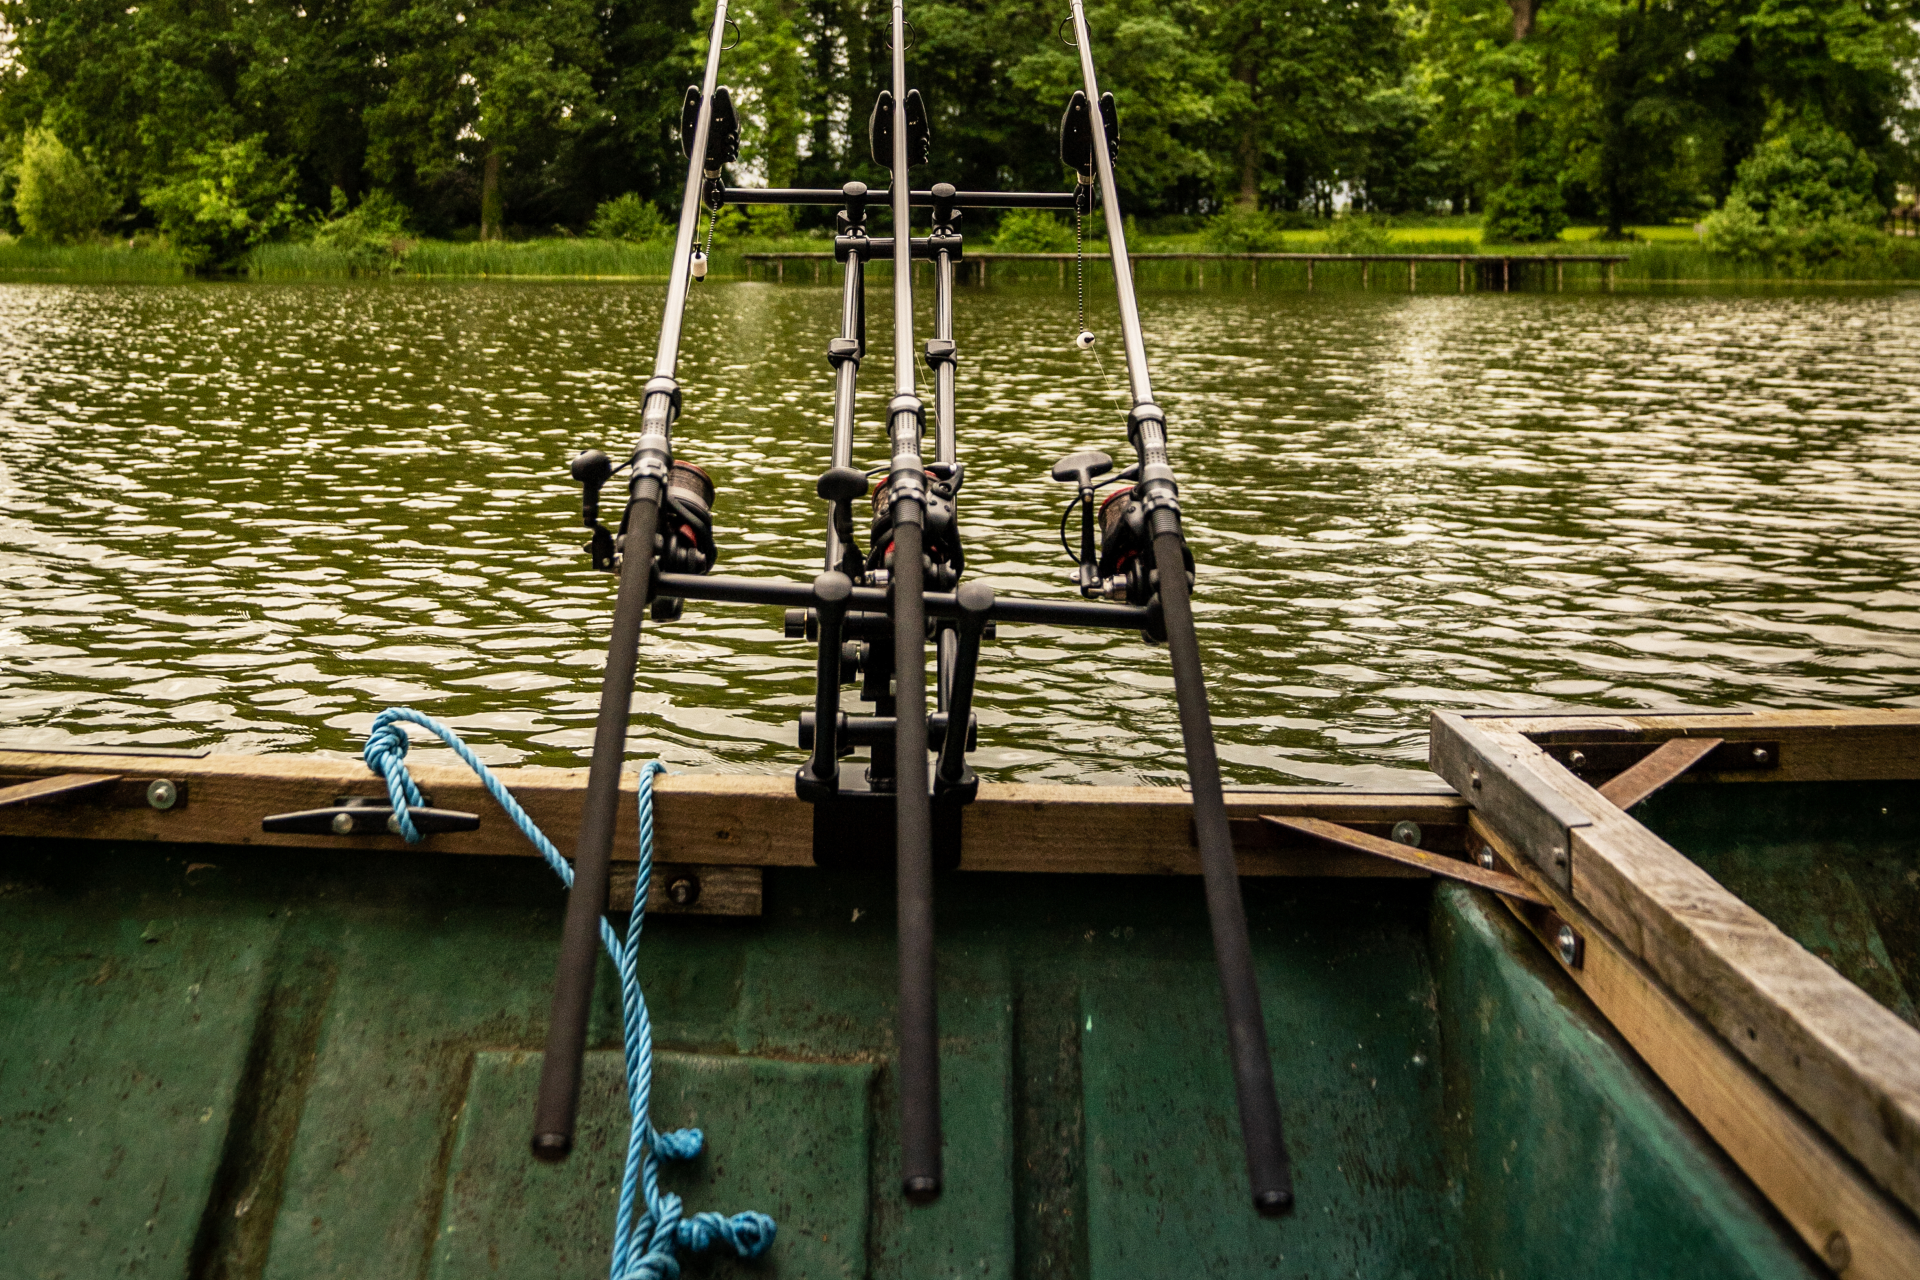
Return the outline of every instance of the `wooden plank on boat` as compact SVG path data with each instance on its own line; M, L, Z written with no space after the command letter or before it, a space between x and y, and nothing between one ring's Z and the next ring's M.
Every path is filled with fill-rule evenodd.
M1264 816L1263 821L1300 832L1313 838L1490 890L1502 895L1544 905L1546 900L1525 881L1515 876L1402 844L1394 840L1355 830L1317 818L1294 818Z
M194 800L170 810L85 803L0 809L0 837L137 840L285 848L406 849L397 836L378 834L344 837L263 833L259 824L267 815L327 807L343 796L384 797L384 784L356 758L215 755L197 759L88 756L87 768L121 776L119 788L141 796L152 779L167 778ZM1174 788L986 784L964 815L962 869L979 871L1198 875L1189 794ZM655 779L656 860L711 866L812 866L811 809L796 798L789 775L668 774ZM1265 813L1319 817L1383 834L1403 820L1421 824L1424 848L1461 849L1467 806L1447 794L1385 795L1334 791L1227 794L1243 874L1282 876L1421 876L1423 872L1270 830L1257 819ZM533 851L463 764L436 764L422 751L411 772L436 806L481 814L478 831L430 835L415 848L432 853L529 856ZM500 769L498 776L564 854L575 847L586 769ZM0 751L0 775L48 776L75 771L75 757L43 752ZM614 857L633 859L637 844L636 807L631 797L620 806ZM638 775L628 774L621 785L632 796Z
M114 784L119 780L117 775L101 775L77 773L65 773L0 787L0 808L23 805L38 801L44 802L60 798L74 798Z
M1485 813L1552 882L1565 891L1571 883L1571 831L1588 824L1589 818L1486 732L1484 722L1477 723L1453 713L1435 712L1431 721L1429 767L1452 786L1478 812Z
M1728 744L1778 742L1778 758L1765 768L1689 772L1683 782L1758 781L1855 781L1920 779L1920 709L1893 708L1862 710L1809 710L1685 713L1628 712L1576 715L1544 713L1470 719L1483 728L1494 722L1543 745L1583 741L1658 743L1676 737L1722 738Z
M1588 823L1571 831L1571 897L1868 1171L1880 1185L1910 1208L1920 1212L1920 1034L1715 881L1712 877L1555 762L1515 727L1481 720L1477 725L1496 750L1586 814ZM1511 846L1516 843L1496 812L1478 815ZM1787 742L1786 728L1776 722L1767 731Z
M737 916L756 916L762 913L763 891L763 868L753 867L655 863L651 870L646 907L647 913ZM637 885L638 863L621 861L611 868L609 906L615 912L631 910Z
M1722 745L1721 738L1672 738L1660 745L1649 755L1597 788L1599 794L1624 811L1630 809L1674 780Z
M1903 1212L1864 1177L1850 1159L1593 916L1516 861L1518 854L1500 833L1477 816L1469 824L1473 837L1488 843L1534 883L1556 914L1577 929L1583 944L1577 968L1558 958L1557 940L1541 931L1541 913L1513 900L1507 904L1648 1065L1814 1251L1849 1280L1906 1280L1920 1274L1920 1232Z

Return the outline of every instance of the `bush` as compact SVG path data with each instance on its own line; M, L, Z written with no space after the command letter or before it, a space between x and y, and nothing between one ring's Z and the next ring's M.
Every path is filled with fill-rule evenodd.
M97 168L70 151L50 129L34 129L26 133L14 197L15 214L28 238L65 244L90 238L121 204Z
M338 187L332 188L331 217L314 225L310 241L314 246L344 253L358 266L377 269L397 267L411 247L407 237L408 211L400 202L380 189L369 191L358 206L349 211L345 193Z
M654 204L633 193L628 193L598 204L589 227L589 234L600 239L645 243L665 238L671 233L672 227Z
M1763 143L1737 168L1734 186L1722 208L1704 220L1706 242L1711 249L1745 260L1781 260L1800 265L1859 253L1879 247L1878 224L1883 212L1872 194L1876 173L1873 162L1843 134L1823 123L1802 123Z
M1232 253L1253 253L1284 252L1286 247L1279 219L1274 215L1251 206L1236 203L1228 207L1209 221L1206 227L1206 242L1214 251Z
M998 252L1031 253L1071 252L1074 247L1074 232L1070 224L1044 210L1013 210L1003 217L992 242L992 248Z
M1520 162L1509 181L1488 195L1483 224L1483 241L1495 244L1521 244L1556 241L1568 223L1564 202L1556 177L1544 157L1534 156Z
M190 153L173 179L143 192L143 202L153 211L176 253L192 268L225 267L235 264L250 249L294 221L296 205L291 195L294 179L291 162L272 158L265 148L265 135L256 135L238 142L213 144L204 151Z
M1325 246L1328 253L1367 254L1388 252L1391 246L1390 221L1383 217L1365 214L1351 214L1334 220L1328 231Z

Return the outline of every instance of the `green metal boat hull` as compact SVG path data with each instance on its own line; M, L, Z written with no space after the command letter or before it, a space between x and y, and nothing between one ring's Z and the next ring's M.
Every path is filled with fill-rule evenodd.
M761 918L661 917L648 920L641 969L659 1043L655 1121L704 1129L708 1151L665 1175L691 1211L761 1209L779 1220L778 1239L761 1261L696 1260L689 1275L788 1277L1596 1277L1788 1277L1821 1273L1788 1230L1500 905L1477 890L1417 880L1250 880L1244 885L1299 1197L1293 1214L1265 1221L1248 1206L1208 932L1198 882L1164 878L951 874L938 886L947 1192L934 1207L911 1209L898 1196L891 1044L894 992L892 883L883 876L773 869ZM536 1166L526 1149L563 900L545 867L527 860L14 841L0 845L0 1276L52 1280L104 1277L595 1277L605 1273L626 1120L615 987L604 965L577 1151L562 1167Z

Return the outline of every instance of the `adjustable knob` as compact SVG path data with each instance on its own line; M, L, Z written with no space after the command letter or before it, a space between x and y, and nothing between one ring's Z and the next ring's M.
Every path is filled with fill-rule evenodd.
M1092 487L1093 478L1106 474L1112 469L1112 459L1106 454L1096 451L1087 451L1069 455L1058 461L1052 468L1051 479L1060 482L1074 482L1083 490Z
M570 466L571 475L575 481L596 489L604 485L613 473L613 465L607 453L597 449L589 449L575 457Z
M840 466L831 468L821 475L817 483L817 492L821 498L836 502L849 502L867 493L869 481L865 473L851 467Z

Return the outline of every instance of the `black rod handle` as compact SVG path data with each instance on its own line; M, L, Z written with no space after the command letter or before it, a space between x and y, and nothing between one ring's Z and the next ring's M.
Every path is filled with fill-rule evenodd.
M1263 1015L1253 969L1250 941L1231 840L1187 582L1183 545L1175 513L1163 507L1154 517L1154 552L1189 777L1205 891L1223 995L1242 1131L1254 1206L1263 1216L1283 1212L1293 1204L1292 1177L1274 1082Z
M962 781L966 773L965 756L968 735L965 730L971 710L981 642L993 604L993 591L983 582L968 582L959 586L955 596L959 608L958 641L947 711L949 726L960 726L960 732L948 732L942 740L936 772L936 787L951 786Z
M921 513L918 502L903 499L896 507L893 572L896 702L895 772L896 777L899 998L899 1046L903 1193L910 1202L924 1205L938 1198L943 1184L935 976L931 820L927 775L925 685L925 627ZM964 730L952 736L964 741Z
M608 900L609 862L618 809L642 619L645 615L661 495L659 481L645 478L636 483L597 720L594 746L574 864L575 879L568 899L552 1008L541 1073L532 1148L535 1157L548 1163L564 1160L572 1149L583 1051L600 947L599 924Z

